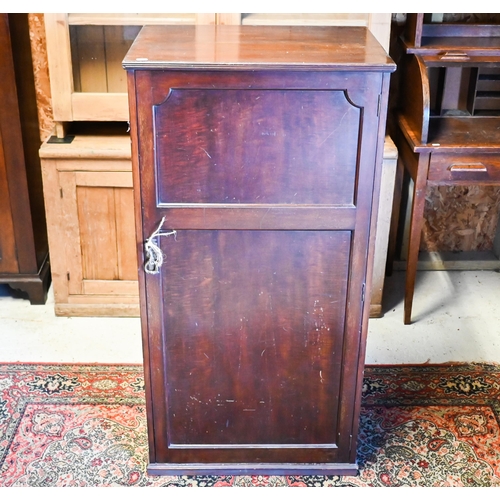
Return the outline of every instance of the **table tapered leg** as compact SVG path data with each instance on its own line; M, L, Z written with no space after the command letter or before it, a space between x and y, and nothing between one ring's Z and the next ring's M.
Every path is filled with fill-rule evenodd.
M424 219L424 211L429 155L420 155L418 162L417 174L414 180L414 184L409 236L407 259L407 265L405 289L404 312L404 324L410 324L415 284L419 250L421 235Z

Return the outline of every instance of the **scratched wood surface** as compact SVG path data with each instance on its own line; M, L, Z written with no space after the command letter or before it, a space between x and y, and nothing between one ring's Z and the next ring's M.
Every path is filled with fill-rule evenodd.
M168 388L168 416L171 444L282 444L335 443L337 439L336 419L339 387L349 266L350 232L240 231L179 231L175 242L169 241L162 246L170 267L163 275L164 327L168 334L165 345Z
M350 103L343 91L229 90L174 90L163 103L157 107L155 113L159 199L160 203L241 203L326 204L353 205L357 163L357 149L342 147L346 135L356 140L360 124L361 110ZM188 163L189 168L175 168Z
M128 67L139 265L145 262L144 242L164 217L163 231L175 230L177 234L159 238L165 259L158 276L139 272L151 473L292 473L296 471L354 473L362 366L369 305L364 299L372 256L369 246L372 202L377 198L380 163L384 140L385 100L392 63L364 28L349 30L223 26L178 29L147 27L142 30L123 64Z

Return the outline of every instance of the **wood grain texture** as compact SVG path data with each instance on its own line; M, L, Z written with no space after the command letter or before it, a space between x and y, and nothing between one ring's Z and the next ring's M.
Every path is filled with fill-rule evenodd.
M0 134L0 192L2 195L0 198L0 226L2 229L0 232L0 273L18 273L19 269L16 252L16 243L14 229L14 223L12 217L10 195L5 163L6 161L3 144L5 142Z
M51 93L54 120L62 122L72 120L71 97L74 90L74 86L72 74L71 51L69 32L67 25L67 14L54 14L44 14L44 19L46 32L47 54L50 77Z
M172 89L167 100L155 108L155 121L156 163L160 203L175 203L270 204L353 205L358 158L356 149L342 148L346 136L356 139L360 127L361 111L350 102L343 91L205 90L180 90Z
M50 244L53 249L54 286L56 315L137 316L139 311L137 287L137 263L134 227L134 210L130 150L130 137L124 135L78 136L69 144L45 143L40 150L44 171L44 184L48 201L47 208Z
M384 68L392 72L395 66L367 28L338 27L262 26L146 26L141 32L123 62L125 68L142 67L155 67L219 69L226 64L233 65L233 69L244 68L265 69L269 67L304 70L337 70L357 68L360 72ZM198 40L205 40L202 45Z
M365 30L330 31L330 45L325 42L323 29L270 29L221 26L214 28L170 30L144 28L126 58L129 76L138 255L151 473L199 473L265 471L292 473L301 470L353 473L364 347L369 309L367 273L372 271L372 203L378 199L389 73L394 67L378 47L362 65L356 57L373 42ZM164 231L176 229L176 236L158 237L165 259L158 276L144 274L144 242L164 217ZM299 66L298 35L311 50ZM348 45L353 42L351 63L339 46L340 34ZM276 46L292 48L291 56L275 50ZM181 63L179 55L187 47Z
M0 71L2 75L0 83L0 192L2 211L0 229L0 282L6 283L28 292L31 303L45 303L50 277L48 262L48 248L40 163L38 152L40 140L28 20L27 14L1 14L0 19Z
M346 301L350 232L184 231L178 233L176 240L164 240L162 248L170 267L163 277L162 289L166 338L166 374L170 446L211 445L215 448L230 444L284 444L302 446L313 443L335 446L338 434L333 424L337 411L340 371Z

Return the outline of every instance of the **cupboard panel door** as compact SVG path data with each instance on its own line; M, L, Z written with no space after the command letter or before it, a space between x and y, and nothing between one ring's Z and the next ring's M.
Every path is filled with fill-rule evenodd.
M155 107L156 172L160 203L243 203L326 204L353 205L357 163L357 148L341 147L346 144L357 144L361 121L361 110L348 100L347 93L341 90L291 90L181 89L173 88L164 102Z
M164 383L167 388L168 444L176 447L209 445L215 447L261 444L276 446L315 446L336 447L338 399L348 272L350 231L180 231L175 239L164 239L163 251L169 264L162 276L162 296L165 361Z
M61 221L66 237L64 251L69 295L96 294L101 288L100 294L119 294L121 289L125 295L130 294L129 286L120 286L120 282L135 282L137 278L137 260L134 237L130 230L134 223L133 214L133 192L131 186L131 177L129 172L71 172L61 171L58 176L60 191ZM117 282L117 286L110 286L110 282ZM136 285L132 285L136 293Z

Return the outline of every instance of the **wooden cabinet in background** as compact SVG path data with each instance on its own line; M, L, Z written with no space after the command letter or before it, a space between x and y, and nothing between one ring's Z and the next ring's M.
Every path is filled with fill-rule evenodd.
M40 164L38 153L40 142L27 14L0 14L0 232L0 283L7 283L13 288L26 292L32 304L45 304L50 278L50 270Z
M66 135L65 128L68 122L81 121L128 121L129 117L125 73L120 64L141 27L145 24L183 25L188 24L215 24L215 14L103 14L53 13L44 15L53 110L58 138Z
M436 14L408 14L406 30L399 42L401 57L398 64L399 98L391 133L400 153L397 193L400 193L404 170L413 183L410 188L409 205L410 221L408 233L404 318L405 325L411 323L412 308L424 215L424 210L427 186L500 186L500 22L498 18L494 24L449 22L441 16L437 21ZM391 241L396 241L396 223ZM395 211L396 218L400 211Z
M53 260L52 272L56 314L66 316L139 316L133 196L130 151L130 138L127 134L103 135L77 135L70 144L45 142L40 150L46 205L49 243Z
M140 29L144 25L186 25L227 24L284 25L367 26L386 50L388 50L391 14L370 14L366 13L346 14L230 14L226 13L180 14L116 14L48 13L44 15L53 110L57 136L63 138L66 134L66 124L75 121L129 121L125 74L121 62Z
M376 224L375 215L379 193L389 75L395 66L367 28L247 26L146 27L142 30L124 61L129 77L141 311L149 438L149 473L162 474L356 474L356 449ZM153 266L152 242L161 247L163 265Z

